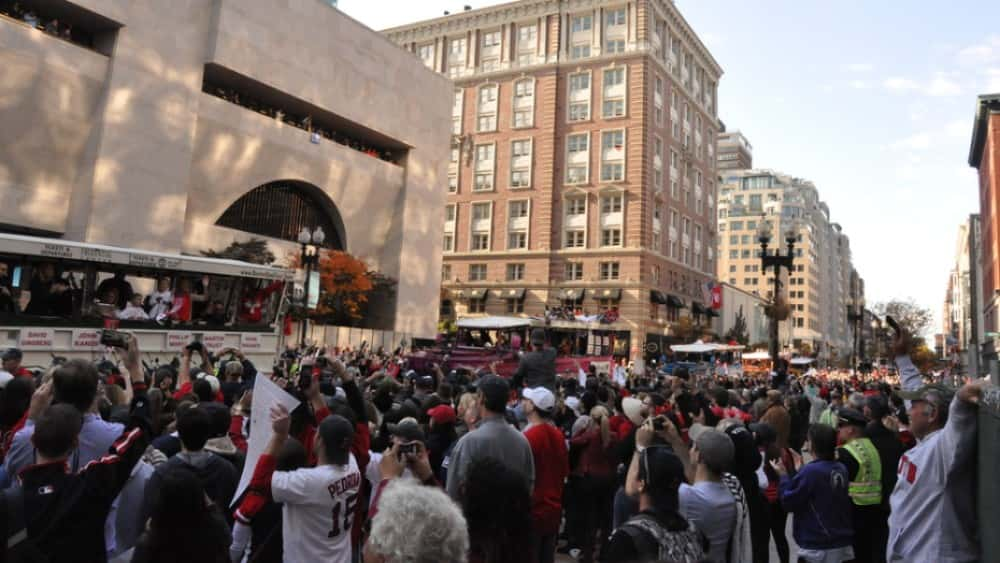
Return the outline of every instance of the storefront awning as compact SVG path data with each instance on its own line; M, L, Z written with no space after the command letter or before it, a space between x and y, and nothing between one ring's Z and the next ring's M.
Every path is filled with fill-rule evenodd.
M650 290L650 299L652 303L668 305L669 303L667 297L663 292L656 290Z
M669 307L679 309L687 307L682 299L674 295L669 294L665 297L667 297L667 301L666 305Z
M692 301L691 306L691 311L693 315L701 315L706 314L706 309L700 302Z
M584 294L584 290L580 288L565 288L558 291L558 298L561 300L575 301L581 299Z
M504 289L495 291L495 296L500 299L512 299L521 300L525 298L526 288L514 288L512 289Z
M622 290L619 288L610 288L606 289L590 289L591 298L597 300L608 299L617 301L621 299Z
M459 290L454 290L452 294L456 299L479 300L485 300L488 295L488 289L463 289Z

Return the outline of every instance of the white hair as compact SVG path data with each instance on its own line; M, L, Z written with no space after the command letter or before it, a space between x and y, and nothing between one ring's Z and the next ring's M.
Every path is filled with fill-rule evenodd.
M460 509L441 489L422 485L411 479L397 479L390 483L382 492L378 505L378 511L372 521L371 533L368 540L368 549L385 558L386 563L462 563L466 561L469 543L466 521Z

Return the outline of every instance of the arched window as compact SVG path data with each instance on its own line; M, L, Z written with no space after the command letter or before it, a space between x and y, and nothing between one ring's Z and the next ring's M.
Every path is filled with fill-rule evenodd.
M296 242L299 231L304 227L311 231L320 226L327 235L323 247L338 250L346 250L346 239L342 219L332 200L320 188L304 182L283 180L268 183L257 187L243 195L225 211L216 223L217 225L267 237Z

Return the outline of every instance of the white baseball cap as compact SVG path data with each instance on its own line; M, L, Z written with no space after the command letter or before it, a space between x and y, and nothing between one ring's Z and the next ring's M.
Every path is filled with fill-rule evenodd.
M547 412L552 410L555 405L555 398L553 393L545 387L537 387L533 388L527 388L522 392L522 396L532 402L536 408Z

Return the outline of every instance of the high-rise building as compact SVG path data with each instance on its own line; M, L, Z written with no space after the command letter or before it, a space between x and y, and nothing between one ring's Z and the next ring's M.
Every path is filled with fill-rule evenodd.
M782 270L780 281L782 294L791 309L789 320L782 323L779 338L783 347L813 354L822 362L840 363L850 358L853 332L847 322L847 306L857 293L857 282L852 286L852 266L849 240L839 225L830 221L830 212L812 182L768 170L734 170L723 173L719 204L719 277L730 284L769 299L773 296L773 271L762 272L757 232L764 220L770 224L773 235L770 248L786 251L786 232L792 231L795 242L793 271Z
M670 0L597 0L571 4L554 0L522 0L385 30L386 37L411 51L429 67L454 79L451 163L443 237L443 309L460 317L491 314L537 316L558 308L588 315L614 310L604 324L569 322L565 328L589 329L589 336L612 335L614 351L637 358L668 340L683 316L708 329L705 286L715 278L715 254L717 86L722 70Z
M978 171L979 181L981 254L980 271L982 286L980 307L983 312L983 336L985 340L982 352L984 361L988 361L990 373L999 376L997 364L1000 339L996 336L1000 331L1000 246L1000 175L996 172L1000 166L1000 94L979 96L973 129L968 163Z
M977 265L980 259L977 241L978 215L972 215L959 228L956 244L955 263L949 274L942 315L942 332L944 339L946 357L951 357L959 362L965 373L974 374L980 373L979 351L982 334L982 312L977 306L980 297L976 290L982 284Z
M718 136L717 157L717 167L719 171L749 169L753 167L752 162L752 146L748 140L739 130L730 132L720 132Z

